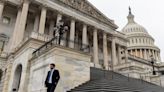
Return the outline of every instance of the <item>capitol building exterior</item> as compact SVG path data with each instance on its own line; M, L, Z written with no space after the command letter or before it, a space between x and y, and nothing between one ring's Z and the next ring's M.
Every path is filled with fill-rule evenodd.
M152 55L152 56L155 60L159 62L161 61L160 54L160 50L156 45L155 47L154 41L155 41L151 35L150 36L146 29L142 26L138 24L134 21L134 16L131 12L131 10L130 8L129 14L127 18L128 18L128 23L122 30L123 33L126 34L128 39L129 39L128 46L128 50L129 54L134 56L142 58L146 60L149 60L151 55Z
M114 21L108 18L103 14L89 2L86 0L0 0L0 70L2 70L1 74L0 83L0 92L12 92L13 89L16 89L16 92L46 92L46 88L44 87L44 83L49 66L50 63L55 63L58 70L59 70L61 78L56 89L56 92L65 92L77 86L90 80L90 67L95 67L101 69L107 70L111 70L115 72L120 73L126 76L144 80L155 84L160 86L164 86L164 65L161 61L160 53L160 49L154 44L154 40L155 41L145 28L138 24L134 20L134 16L131 11L131 9L129 9L128 21L127 25L123 28L121 32L115 30L119 27L114 23ZM63 39L61 39L61 44L57 44L57 39L53 38L54 29L56 25L61 19L69 30L63 34ZM156 75L152 75L153 68L152 67L151 61L154 61L154 70L156 71Z

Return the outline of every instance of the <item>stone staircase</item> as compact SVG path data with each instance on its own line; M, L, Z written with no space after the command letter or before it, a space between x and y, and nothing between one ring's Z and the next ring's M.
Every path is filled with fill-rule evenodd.
M69 91L66 92L164 92L164 88L161 87L145 81L138 79L130 78L120 74L116 73L117 72L108 71L100 70L102 69L91 68L91 77L90 81L87 82L78 86L73 89Z

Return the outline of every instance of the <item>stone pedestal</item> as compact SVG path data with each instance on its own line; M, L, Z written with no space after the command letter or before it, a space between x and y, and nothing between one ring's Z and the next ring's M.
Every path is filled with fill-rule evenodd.
M47 74L47 73L49 70L49 64L51 63L55 63L56 65L56 69L58 69L61 77L57 86L55 92L65 92L83 83L84 83L90 79L90 59L91 57L87 55L73 51L67 49L55 48L42 56L32 60L31 67L30 81L29 88L29 92L46 92L46 88L44 86L44 82L46 78Z

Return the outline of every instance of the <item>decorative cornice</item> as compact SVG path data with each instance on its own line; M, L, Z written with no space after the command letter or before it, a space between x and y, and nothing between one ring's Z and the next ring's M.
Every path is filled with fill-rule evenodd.
M33 1L31 0L20 0L20 4L22 7L24 3L28 3L29 4Z
M128 47L129 50L134 49L150 49L151 51L151 49L159 51L161 50L157 47L153 46L132 46Z
M50 0L53 2L57 2L61 4L63 4L69 7L79 11L93 17L102 22L111 26L115 29L119 28L118 27L118 26L114 24L112 20L109 19L104 15L90 3L86 0Z

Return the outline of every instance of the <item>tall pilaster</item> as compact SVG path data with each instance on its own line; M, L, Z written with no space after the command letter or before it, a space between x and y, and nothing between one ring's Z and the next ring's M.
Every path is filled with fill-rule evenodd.
M40 22L39 27L39 32L40 34L44 34L45 28L46 19L47 11L46 7L43 6L41 10Z
M69 46L70 48L74 48L74 44L75 36L75 20L73 19L72 18L71 23L70 28L71 26L70 31L70 37Z
M112 62L110 63L112 63L111 67L112 65L111 69L113 70L113 65L116 65L117 64L116 59L116 45L115 38L113 38L112 41Z
M2 15L4 10L4 0L1 0L0 3L0 21L2 19Z
M95 66L98 67L99 65L98 51L98 39L97 35L98 37L97 30L95 27L93 34L93 58Z
M108 52L107 45L107 34L105 33L103 33L103 51L104 61L104 65L105 69L108 69L109 66L108 61L108 54L107 50Z

